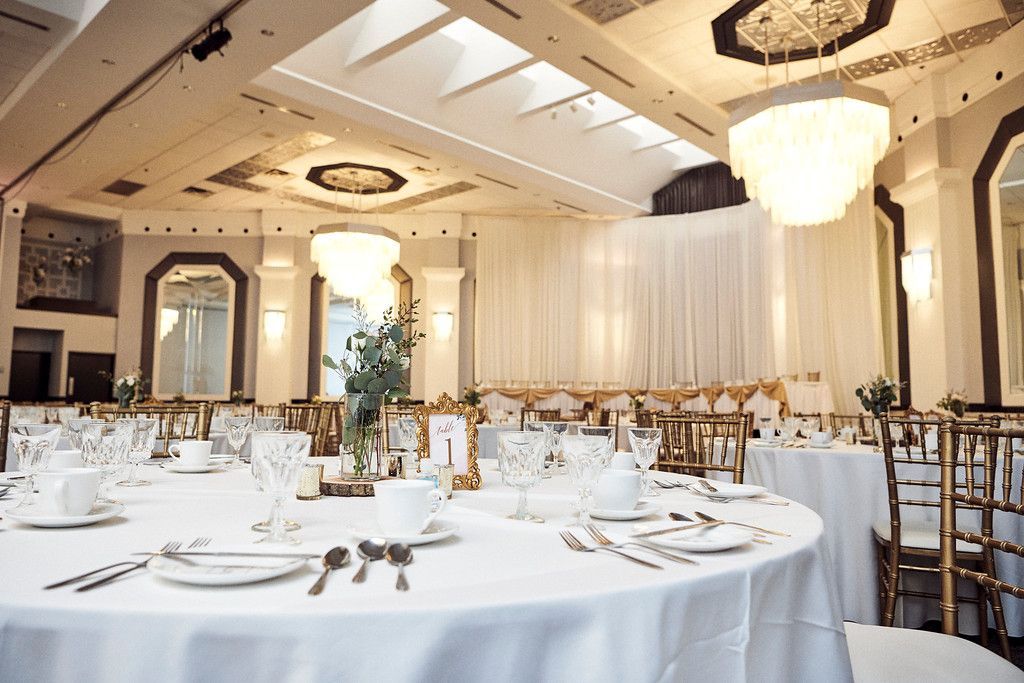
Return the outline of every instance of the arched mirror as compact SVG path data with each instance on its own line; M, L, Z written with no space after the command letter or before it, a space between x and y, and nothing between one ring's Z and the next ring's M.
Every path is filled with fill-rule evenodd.
M910 373L906 294L902 285L902 271L898 264L905 244L903 207L893 202L887 189L880 185L875 187L875 234L877 269L879 274L880 314L885 364L884 371L887 376L898 378L905 383L900 392L899 405L904 408L910 406Z
M143 371L151 380L151 392L156 398L165 400L183 395L190 400L228 400L232 390L241 387L244 347L243 337L246 278L233 262L224 255L172 254L147 275L143 349Z
M996 294L1001 368L1000 379L1002 402L1007 405L1024 405L1024 133L1015 137L1007 147L990 180L990 196L992 219L992 241L995 264Z

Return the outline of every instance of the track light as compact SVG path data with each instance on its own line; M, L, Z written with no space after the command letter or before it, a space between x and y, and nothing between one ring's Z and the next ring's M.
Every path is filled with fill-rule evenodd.
M586 101L593 107L596 103L595 97L591 96L587 96Z
M550 115L552 120L558 119L557 118L557 110L552 110Z
M575 103L571 103L569 106L570 110L572 113L576 113L578 111L578 107Z
M213 52L223 55L221 51L230 41L232 37L231 33L221 24L219 28L214 31L212 23L205 37L190 48L190 52L197 61L202 62Z

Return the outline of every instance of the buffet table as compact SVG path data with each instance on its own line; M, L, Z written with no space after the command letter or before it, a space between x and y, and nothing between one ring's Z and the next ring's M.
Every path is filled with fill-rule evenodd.
M514 506L515 492L502 486L493 461L484 461L482 491L455 492L443 519L460 527L453 538L415 548L408 594L394 591L395 568L374 562L364 585L350 583L356 564L334 573L321 597L305 595L320 569L316 559L297 572L269 582L228 588L201 588L170 583L142 571L94 591L41 590L45 584L129 557L130 552L156 550L169 540L214 539L206 549L282 550L253 544L249 524L266 516L270 500L254 491L248 468L200 475L173 474L148 465L143 473L153 487L115 490L128 507L120 517L78 529L35 529L3 519L0 535L0 680L207 681L445 680L616 681L716 680L848 681L851 677L839 606L825 549L821 518L799 504L782 507L737 502L727 506L709 503L679 489L655 498L663 509L693 514L693 509L791 532L791 537L714 554L690 554L700 566L666 563L660 572L609 555L571 552L558 536L574 496L567 477L557 474L530 492L530 510L549 519L544 525L505 520ZM373 520L374 499L326 498L316 501L288 501L284 514L304 525L296 535L303 543L283 549L321 554L335 545L357 545L345 528ZM632 522L605 522L605 534L621 539L632 527ZM324 459L330 472L338 460Z

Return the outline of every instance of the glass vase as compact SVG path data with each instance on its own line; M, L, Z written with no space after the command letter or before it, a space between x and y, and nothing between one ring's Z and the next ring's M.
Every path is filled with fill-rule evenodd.
M345 396L343 408L343 426L340 449L342 478L351 480L370 481L381 479L382 445L382 437L385 396L381 394L351 393Z

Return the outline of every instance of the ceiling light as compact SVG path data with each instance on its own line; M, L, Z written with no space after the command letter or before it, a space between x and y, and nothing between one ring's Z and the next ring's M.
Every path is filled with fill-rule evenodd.
M352 129L348 127L343 128L343 132L347 133L351 133L352 131Z
M268 37L272 37L276 34L273 30L267 29L263 29L260 31L261 35Z
M230 41L232 37L231 33L221 23L219 28L214 30L212 24L208 29L207 33L204 38L190 48L190 52L195 59L200 62L205 61L208 56L215 51L223 56L221 51Z
M311 259L318 264L318 273L327 280L334 295L360 300L364 303L381 289L380 282L389 280L392 267L398 262L400 254L399 238L396 234L379 226L347 222L321 225L317 228L311 243ZM382 311L370 311L378 314Z
M557 118L557 110L552 110L550 116L552 120L558 119Z
M592 96L588 96L586 99L587 103L593 106L596 104L596 99Z
M55 106L59 109L63 109L67 108L67 104L64 102L57 102Z
M572 113L576 113L578 110L578 106L574 103L570 103L569 108Z
M193 86L189 85L186 85L182 86L183 91L184 90L190 92L194 90Z
M874 166L882 159L889 144L890 128L888 101L882 92L854 84L835 80L826 82L778 87L757 96L732 113L728 134L730 161L733 176L744 179L748 196L758 199L776 223L795 226L818 224L840 219L857 193L872 181Z
M556 43L560 40L559 36L555 35L549 35L547 38L548 41L552 43Z
M111 66L116 64L116 61L112 59L106 58L105 58L101 60L101 63L105 65Z

